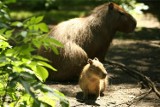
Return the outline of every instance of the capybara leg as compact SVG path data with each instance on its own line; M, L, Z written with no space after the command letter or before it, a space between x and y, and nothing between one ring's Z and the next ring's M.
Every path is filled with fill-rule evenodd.
M99 99L100 101L100 93L97 93L96 97L98 101Z
M100 87L97 87L96 94L97 101L98 100L100 100Z

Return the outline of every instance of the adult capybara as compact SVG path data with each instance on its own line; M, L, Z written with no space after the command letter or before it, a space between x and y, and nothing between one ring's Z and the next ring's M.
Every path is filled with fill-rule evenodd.
M100 99L100 94L102 94L105 90L108 85L108 81L107 72L104 67L102 63L96 58L95 57L92 61L92 59L88 59L88 63L83 69L80 76L79 83L81 90L82 88L83 94L83 99L88 99L89 94L95 95L97 99Z
M127 32L125 33L131 32L135 29L136 25L136 20L122 8L116 4L114 3L106 3L95 8L90 15L82 18L77 18L71 19L67 21L62 22L57 25L53 27L50 33L50 36L58 40L62 43L64 44L64 48L59 49L61 53L57 56L52 52L48 50L47 52L43 49L40 50L40 54L49 59L52 61L52 65L56 68L57 68L58 72L56 72L50 71L49 79L55 80L58 81L65 81L72 80L76 78L77 80L83 67L86 63L88 57L91 58L97 57L100 61L104 62L105 55L116 32L118 31L123 32Z

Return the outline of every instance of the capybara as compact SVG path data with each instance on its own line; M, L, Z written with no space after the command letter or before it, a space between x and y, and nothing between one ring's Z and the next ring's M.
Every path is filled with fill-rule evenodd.
M88 59L88 63L83 69L80 76L79 83L81 90L82 88L83 94L83 99L88 99L88 95L91 94L95 95L97 99L100 99L100 93L103 93L105 90L108 84L108 81L107 72L104 67L102 63L96 58L95 57L92 61L92 59Z
M74 79L78 80L81 71L84 65L86 65L86 64L88 57L91 58L97 57L102 63L105 59L105 55L116 32L118 31L123 32L127 32L125 33L131 32L135 29L136 25L136 20L122 8L118 5L114 3L110 2L112 3L107 3L99 6L94 9L91 13L91 14L85 17L81 18L76 18L65 21L58 24L53 27L50 33L50 37L52 37L64 44L64 48L60 48L59 51L60 51L59 55L55 55L52 51L41 48L39 52L41 55L47 58L52 61L52 65L59 71L57 72L49 71L49 78L50 80L61 81L67 81L74 80Z

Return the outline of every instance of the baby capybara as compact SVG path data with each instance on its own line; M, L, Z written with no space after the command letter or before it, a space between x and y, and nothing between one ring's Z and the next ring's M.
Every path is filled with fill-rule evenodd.
M92 61L92 59L88 59L88 64L84 67L80 76L79 83L81 90L82 88L83 94L83 99L88 99L88 95L90 94L95 95L97 99L100 99L100 94L104 92L108 84L108 81L107 72L104 67L102 63L96 58L95 57Z

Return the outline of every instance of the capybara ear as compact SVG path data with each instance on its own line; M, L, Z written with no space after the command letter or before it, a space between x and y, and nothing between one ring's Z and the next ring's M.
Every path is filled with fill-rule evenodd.
M93 59L99 61L97 57L96 57Z
M88 62L91 66L93 63L92 59L88 59Z
M114 5L111 1L109 4L109 9L112 10L113 10L114 6Z

